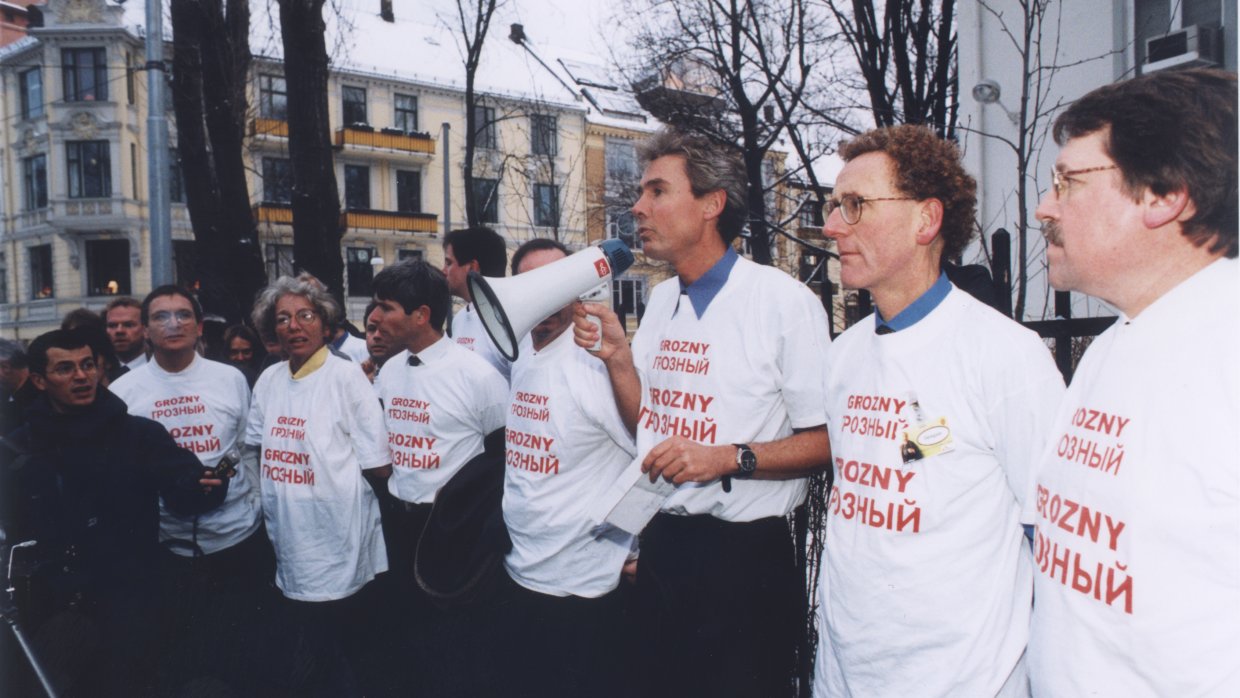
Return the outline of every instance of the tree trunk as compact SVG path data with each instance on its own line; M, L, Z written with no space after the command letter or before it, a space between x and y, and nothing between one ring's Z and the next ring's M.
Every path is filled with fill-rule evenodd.
M170 5L174 36L173 99L186 200L197 243L200 300L207 312L223 316L230 323L246 318L255 294L266 283L251 210L242 151L246 108L245 83L250 57L248 45L249 14L246 0L230 0L227 19L219 1L174 0Z
M294 234L294 258L297 268L314 274L343 305L343 262L340 244L344 233L336 178L334 173L328 102L328 56L325 43L325 25L322 15L324 0L278 0L284 55L297 58L284 61L288 105L289 149L293 183L291 204Z

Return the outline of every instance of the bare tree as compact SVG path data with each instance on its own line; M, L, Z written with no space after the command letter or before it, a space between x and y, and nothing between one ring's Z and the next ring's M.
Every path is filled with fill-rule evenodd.
M470 227L479 226L481 205L474 198L474 161L480 135L495 126L484 118L479 124L478 97L475 90L476 73L481 59L481 54L497 4L496 0L456 0L457 19L456 26L464 51L463 59L465 71L465 107L466 125L464 155L464 186L467 222Z
M174 40L172 96L177 123L178 148L185 185L186 202L195 234L201 302L206 310L234 322L246 317L256 292L266 283L251 209L243 153L244 128L247 110L246 83L251 56L249 46L249 7L245 0L173 0L170 6Z
M868 96L875 123L879 127L900 124L925 124L947 138L954 137L958 105L958 87L956 59L955 1L948 0L886 0L880 13L873 0L824 0L852 51L862 80L860 86Z
M317 276L343 304L343 277L344 265L340 245L343 234L339 196L333 161L328 102L329 63L325 40L326 29L323 14L324 0L278 0L288 104L288 144L293 181L291 206L293 218L295 266Z
M662 121L741 149L749 181L748 195L750 248L754 261L771 264L771 234L763 166L768 153L801 112L823 39L818 33L820 23L807 16L806 0L638 0L625 10L635 21L631 60L620 68L631 79L641 105Z

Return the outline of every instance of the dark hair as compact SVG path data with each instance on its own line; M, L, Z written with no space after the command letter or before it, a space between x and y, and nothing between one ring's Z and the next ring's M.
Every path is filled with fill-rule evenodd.
M31 342L27 352L29 367L31 372L45 376L48 362L48 350L52 348L68 350L90 347L95 358L99 358L98 348L94 343L87 328L79 328L53 330L40 335Z
M322 322L329 342L335 334L337 328L343 317L343 313L337 300L328 292L327 288L318 278L307 272L302 272L297 277L281 276L259 293L252 311L252 321L262 336L276 339L275 325L276 305L284 295L295 295L304 297L311 303Z
M7 361L13 369L20 370L28 367L28 363L26 351L22 348L21 344L16 341L5 339L0 339L0 361Z
M243 324L234 324L226 329L223 335L223 340L226 349L229 348L233 339L240 338L251 344L256 352L265 351L263 344L258 337L256 332L249 327Z
M524 257L529 253L541 250L558 250L562 252L567 256L571 254L567 246L556 240L548 238L533 238L520 245L514 253L511 262L511 275L517 275L520 264Z
M378 307L378 301L371 300L367 305L362 316L362 322L363 332L368 323L370 314Z
M1183 233L1195 246L1209 245L1210 253L1223 252L1228 258L1237 258L1240 221L1237 216L1237 75L1217 69L1190 69L1173 71L1161 71L1096 89L1074 103L1055 120L1054 138L1061 146L1069 140L1105 130L1106 153L1116 162L1122 175L1125 193L1137 201L1145 188L1159 196L1178 190L1186 191L1197 212L1182 225Z
M944 243L940 264L959 257L973 236L976 212L976 180L962 167L959 151L955 144L940 137L927 127L916 125L899 125L865 132L839 146L839 155L847 162L870 152L881 152L891 159L894 170L894 184L899 193L921 200L936 199L944 206L939 236Z
M85 326L97 328L106 333L106 323L104 318L101 314L84 307L73 310L67 313L62 320L60 329L65 330L73 329Z
M107 304L102 312L99 314L106 324L107 314L113 309L120 307L129 307L141 310L143 304L135 298L128 296L122 296L114 299Z
M723 191L726 198L724 208L719 217L717 227L724 242L729 244L738 237L745 227L748 216L747 192L749 185L744 162L738 149L716 143L702 136L682 132L672 128L665 128L639 144L637 150L643 168L663 156L682 156L693 195L698 198L715 191Z
M446 278L440 270L421 260L406 260L386 268L373 278L372 287L375 299L393 301L400 304L407 314L425 305L430 311L430 324L436 331L441 331L450 308L451 302Z
M157 287L148 294L141 303L141 322L145 327L149 322L149 308L155 298L166 296L179 296L188 300L193 310L195 321L200 323L204 320L202 308L196 297L189 290L177 285L169 284Z
M477 260L482 275L490 277L503 277L505 273L505 264L507 260L506 244L502 236L489 227L475 227L471 228L452 230L445 235L443 243L445 247L451 245L453 254L458 263L463 265Z

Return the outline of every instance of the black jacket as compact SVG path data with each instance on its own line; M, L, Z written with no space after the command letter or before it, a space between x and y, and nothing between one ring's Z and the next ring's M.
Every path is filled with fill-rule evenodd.
M180 448L159 423L128 414L124 402L101 387L94 403L81 413L57 414L42 396L27 411L27 423L0 443L0 519L10 544L32 539L39 541L31 552L52 572L43 576L44 582L54 587L58 598L80 593L103 602L116 593L143 594L153 591L159 548L159 496L177 514L192 515L217 507L226 496L227 483L205 494L198 483L203 467L192 453Z

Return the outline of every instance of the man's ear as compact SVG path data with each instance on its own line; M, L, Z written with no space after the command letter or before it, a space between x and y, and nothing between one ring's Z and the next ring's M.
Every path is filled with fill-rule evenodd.
M480 264L477 260L473 260L463 265L468 271L472 271L481 274L481 269Z
M943 203L934 197L920 202L918 206L918 226L916 240L919 245L930 245L938 236L941 229L943 214Z
M718 219L725 209L727 200L727 195L724 190L720 189L705 194L702 198L704 205L703 211L704 217L708 220Z
M28 377L39 391L46 391L45 377L43 375L31 372Z
M1196 208L1185 189L1171 191L1162 195L1156 195L1152 191L1146 190L1143 201L1143 222L1148 229L1155 229L1174 222L1183 222L1196 215Z

